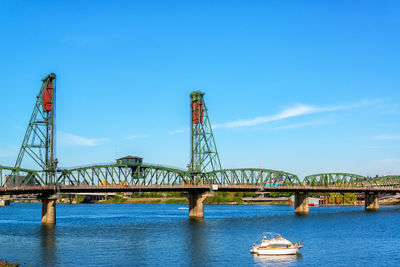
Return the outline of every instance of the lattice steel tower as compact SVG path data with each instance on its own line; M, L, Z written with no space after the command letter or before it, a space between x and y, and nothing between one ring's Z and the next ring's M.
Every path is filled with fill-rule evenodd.
M205 178L209 182L209 178L207 175L207 171L222 170L221 165L216 145L207 111L206 105L203 97L205 93L198 91L190 93L191 103L191 160L189 168L192 178Z
M57 166L57 159L55 159L55 107L56 85L55 81L56 75L53 72L42 79L42 84L25 134L15 166L15 171L17 175L19 175L18 171L21 166L25 153L45 172L41 182L47 185L52 185L55 181L55 177Z

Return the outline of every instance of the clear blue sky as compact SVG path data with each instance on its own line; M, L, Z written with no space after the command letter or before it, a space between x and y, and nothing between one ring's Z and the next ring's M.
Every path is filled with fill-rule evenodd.
M0 1L0 71L1 75L0 134L0 165L14 165L42 78L50 72L57 73L57 156L62 167L113 161L116 156L139 155L147 162L183 167L188 164L190 147L189 128L189 93L194 90L204 91L220 156L224 168L259 167L288 171L302 176L315 173L343 171L367 175L400 173L400 1L290 1Z

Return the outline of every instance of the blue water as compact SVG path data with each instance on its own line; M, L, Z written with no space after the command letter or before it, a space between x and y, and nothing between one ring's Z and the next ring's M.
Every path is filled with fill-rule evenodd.
M226 266L374 266L400 266L400 207L381 207L380 212L366 212L363 207L311 207L309 216L296 216L290 206L248 205L244 206L212 205L205 206L205 220L189 220L187 205L139 204L73 205L65 204L57 204L57 225L53 227L44 227L40 224L41 204L12 203L10 207L0 207L0 259L11 260L26 266ZM304 243L301 256L258 257L248 253L252 245L264 231L279 232L291 241L300 241Z

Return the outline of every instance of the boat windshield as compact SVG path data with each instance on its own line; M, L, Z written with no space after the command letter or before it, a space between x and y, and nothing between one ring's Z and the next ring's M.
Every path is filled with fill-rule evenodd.
M265 232L262 234L262 238L263 240L267 239L265 240L278 239L286 239L283 236L277 233L271 232Z

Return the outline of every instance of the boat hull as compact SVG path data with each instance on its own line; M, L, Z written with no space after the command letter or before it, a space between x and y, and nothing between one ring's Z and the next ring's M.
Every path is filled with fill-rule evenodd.
M262 255L294 255L299 253L300 247L294 247L292 248L269 248L254 248L251 252L255 254Z

